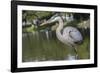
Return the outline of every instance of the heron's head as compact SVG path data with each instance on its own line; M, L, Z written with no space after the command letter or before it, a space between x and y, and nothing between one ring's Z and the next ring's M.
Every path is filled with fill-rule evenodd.
M49 19L40 25L41 26L48 25L58 22L61 18L58 14L56 14Z

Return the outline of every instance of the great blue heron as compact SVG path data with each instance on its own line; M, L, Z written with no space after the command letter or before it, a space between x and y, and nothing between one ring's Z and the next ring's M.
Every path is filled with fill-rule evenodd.
M75 57L77 57L74 59L77 59L78 55L76 47L77 44L82 42L83 40L83 38L80 32L77 28L70 26L68 26L64 28L63 29L64 25L64 20L66 20L66 17L57 15L54 16L49 19L49 20L44 23L41 24L41 26L46 24L55 23L53 22L58 22L58 27L56 29L56 35L59 40L60 41L65 44L70 46L74 47L75 53L76 53Z

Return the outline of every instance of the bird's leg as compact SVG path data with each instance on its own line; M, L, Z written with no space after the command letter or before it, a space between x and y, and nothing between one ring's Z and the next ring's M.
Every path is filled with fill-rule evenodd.
M69 50L68 59L71 60L77 60L78 58L78 54L77 47L74 45L75 46L71 45L70 44L71 48Z
M75 54L76 58L76 59L80 59L79 58L78 52L76 47L74 47L74 48L76 55Z

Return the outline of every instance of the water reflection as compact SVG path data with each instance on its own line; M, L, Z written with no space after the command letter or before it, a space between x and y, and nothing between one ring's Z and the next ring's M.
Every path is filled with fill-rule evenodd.
M46 31L42 30L43 31L37 31L29 33L30 32L24 33L22 33L22 61L25 62L31 62L35 61L33 62L42 61L48 61L52 60L50 61L61 60L74 60L77 58L73 55L75 55L75 53L72 49L72 47L70 47L61 43L56 37L55 31L49 31L51 30ZM88 54L84 56L86 57L83 57L83 58L88 59L89 57L89 50L87 53L86 48L88 45L89 44L85 44L86 47L84 47L85 49L85 51L84 52ZM89 39L87 37L86 42L89 43ZM78 48L82 47L80 48L83 48L82 45ZM80 55L80 60L82 57ZM84 42L83 45L84 46Z

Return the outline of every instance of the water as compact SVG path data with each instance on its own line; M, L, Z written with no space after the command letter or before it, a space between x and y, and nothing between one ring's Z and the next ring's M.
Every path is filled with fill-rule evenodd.
M44 61L48 61L53 60L51 61L60 60L69 60L67 59L71 60L75 60L75 53L73 48L62 43L56 38L56 35L54 31L34 31L31 33L22 33L22 61L25 62L31 62ZM78 59L89 59L90 55L89 50L89 46L88 48L89 44L89 37L85 37L83 44L79 45L78 48L78 54L80 58ZM70 56L68 55L71 54Z

